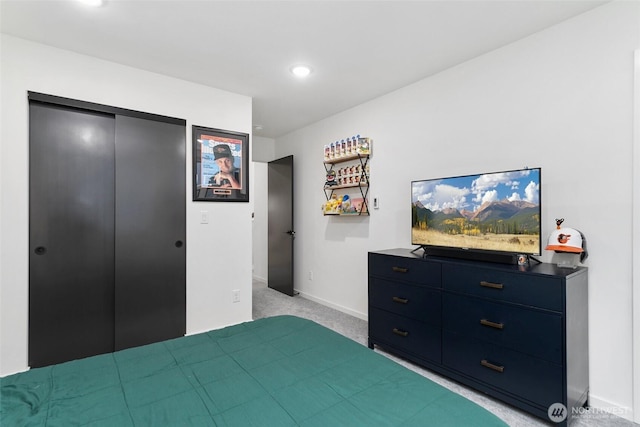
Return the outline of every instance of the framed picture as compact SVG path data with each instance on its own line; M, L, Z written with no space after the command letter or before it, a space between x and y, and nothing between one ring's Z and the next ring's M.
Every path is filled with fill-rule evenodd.
M249 134L210 128L192 125L193 153L193 201L249 202L249 166L248 162L249 144Z

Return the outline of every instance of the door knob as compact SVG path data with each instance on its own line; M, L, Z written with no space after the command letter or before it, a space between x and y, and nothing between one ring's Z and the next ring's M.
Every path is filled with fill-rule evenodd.
M46 252L47 251L45 247L41 246L39 246L35 248L34 253L37 255L44 255Z
M289 231L285 232L293 237L295 237L295 231L291 230L287 230Z
M179 240L175 242L175 246L178 248L182 247L183 246L183 242L180 240Z

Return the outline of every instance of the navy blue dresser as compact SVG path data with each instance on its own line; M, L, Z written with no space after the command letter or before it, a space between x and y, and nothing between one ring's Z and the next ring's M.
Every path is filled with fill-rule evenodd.
M558 425L568 425L578 408L587 404L589 383L588 370L588 268L566 269L545 263L525 267L513 265L435 257L423 257L406 249L392 249L368 253L369 321L369 348L379 347L549 421L549 407L558 416L564 404L567 417Z

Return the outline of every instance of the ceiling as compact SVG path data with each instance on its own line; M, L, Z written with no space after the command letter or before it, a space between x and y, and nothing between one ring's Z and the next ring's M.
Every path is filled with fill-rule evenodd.
M395 90L556 24L607 2L591 0L498 0L329 1L299 0L295 1L139 0L110 0L102 7L90 8L75 1L0 0L0 29L3 33L146 70L253 97L253 135L274 138ZM289 73L290 66L301 63L311 65L313 72L302 81Z

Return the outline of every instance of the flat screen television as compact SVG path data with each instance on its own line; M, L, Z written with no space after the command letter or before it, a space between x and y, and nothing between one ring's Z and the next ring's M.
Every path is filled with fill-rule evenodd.
M411 243L424 249L425 255L449 256L510 263L519 254L528 257L541 254L541 168L523 168L525 169L411 181Z

